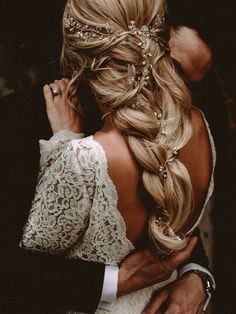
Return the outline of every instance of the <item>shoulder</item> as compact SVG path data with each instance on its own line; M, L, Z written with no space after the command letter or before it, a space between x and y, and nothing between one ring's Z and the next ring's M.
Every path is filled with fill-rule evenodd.
M109 173L114 179L116 181L117 177L123 178L123 179L132 177L137 175L137 164L133 156L125 139L122 134L120 134L117 130L113 130L115 131L108 134L104 134L103 132L97 132L95 135L95 141L100 144L103 150L104 150L108 165Z
M203 114L198 108L194 107L191 109L192 127L192 135L187 146L185 147L188 149L192 152L194 152L193 157L195 156L199 163L201 156L204 162L209 161L209 164L212 158L212 146L210 136L210 132L208 124ZM197 155L194 154L197 153Z
M192 107L191 112L192 123L193 129L193 135L197 135L200 136L204 134L204 133L207 134L207 123L205 118L202 112L196 107Z
M106 159L105 152L101 144L95 140L93 136L89 136L81 139L75 139L71 140L68 149L73 151L76 155L78 162L82 165L88 166L94 164L92 165L100 164L106 162Z
M213 168L213 148L211 144L210 136L210 132L208 130L208 126L204 116L202 112L196 108L194 106L191 110L192 122L192 129L193 127L192 135L189 141L185 146L180 153L180 157L187 168L190 175L193 188L195 196L195 204L198 209L201 209L203 205L209 185Z
M75 150L93 149L94 147L93 141L92 140L92 136L88 136L88 137L79 138L75 138L70 140L69 147L71 147Z
M95 136L95 142L102 147L102 148L105 152L108 160L110 164L115 166L120 165L125 166L130 163L128 162L133 158L125 139L118 131L114 130L114 132L110 132L109 134L105 134L101 132L97 132Z

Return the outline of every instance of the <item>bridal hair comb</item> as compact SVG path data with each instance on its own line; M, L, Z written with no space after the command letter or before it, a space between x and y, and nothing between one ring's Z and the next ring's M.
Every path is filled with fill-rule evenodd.
M87 42L100 41L106 39L112 42L115 42L121 38L128 40L132 37L136 37L139 39L138 46L141 50L142 58L142 64L141 68L139 72L135 77L131 77L128 81L128 84L135 88L139 90L147 86L152 72L153 66L151 62L152 53L151 53L149 41L157 43L164 47L163 40L159 34L163 31L165 19L164 16L156 15L151 26L144 25L138 28L135 21L131 20L128 26L127 30L116 29L113 22L109 21L103 25L87 25L79 22L74 19L70 14L70 0L67 3L64 20L64 26L66 30L74 34L83 41ZM137 106L137 108L141 106Z
M134 35L149 38L153 41L160 43L160 32L165 21L164 16L156 15L152 26L148 26L144 25L140 28L136 27L136 22L131 20L127 31L121 30L116 30L111 20L102 26L95 26L83 24L78 22L74 20L74 18L70 16L70 1L68 1L66 7L64 21L64 26L67 30L76 34L82 39L86 41L90 41L101 40L105 38L112 40L116 40L116 38L122 35L130 35L130 36ZM146 43L142 42L138 45L143 49L145 48L145 44Z

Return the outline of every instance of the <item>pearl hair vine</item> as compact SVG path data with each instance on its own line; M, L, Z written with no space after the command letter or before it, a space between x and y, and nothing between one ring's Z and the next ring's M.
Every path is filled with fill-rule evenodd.
M166 49L162 34L165 29L165 19L164 15L157 14L150 25L143 25L138 27L136 21L130 20L126 30L119 28L110 20L103 24L96 25L96 21L93 21L88 25L74 19L71 14L71 1L69 0L66 6L63 24L66 31L72 34L82 41L87 42L99 42L107 40L115 45L120 39L125 40L128 42L133 38L138 38L137 47L140 51L141 60L139 65L133 65L136 71L135 75L129 77L127 81L128 87L130 87L137 90L137 96L143 88L147 88L153 72L154 67L152 62L152 50L153 46L151 43L157 44ZM136 98L132 102L118 106L111 106L110 111L104 114L103 118L107 116L110 113L120 108L129 108L135 110L141 110L145 105ZM160 132L162 136L168 136L167 127L167 123L163 118L162 113L154 111L153 114L153 118L159 122L161 131ZM159 166L158 173L163 179L167 179L167 169L165 164ZM177 156L177 150L173 150L171 156L171 160Z
M88 25L81 23L73 18L70 13L70 9L71 5L69 0L67 3L64 20L64 25L65 29L76 36L80 39L86 42L90 42L99 41L106 39L112 42L116 42L119 38L124 37L128 42L132 37L136 36L139 40L137 45L141 50L142 59L141 64L141 68L138 72L136 76L131 77L128 81L128 84L139 91L148 85L153 68L151 60L152 55L150 47L150 41L151 41L163 46L163 40L160 35L163 30L165 20L164 16L157 14L154 19L151 26L144 25L138 28L135 21L131 20L128 26L128 29L126 30L117 29L114 24L111 20L107 22L102 25ZM134 109L135 105L133 103L132 108ZM138 105L137 109L141 107Z
M160 33L164 24L165 20L164 16L157 14L154 19L152 26L144 25L138 28L135 21L131 20L127 31L119 29L119 30L115 28L114 24L111 20L105 23L101 26L95 25L87 25L74 20L74 19L70 14L70 9L71 5L69 0L65 8L64 26L67 30L76 34L82 39L86 41L90 41L101 40L107 38L110 40L114 40L121 35L128 35L132 36L133 35L142 36L150 39L155 42L160 43ZM145 44L146 43L142 42L138 45L143 49L145 48Z
M157 229L158 228L163 228L163 226L166 230L166 235L169 237L178 241L180 241L182 240L181 236L176 234L173 229L170 225L170 224L166 219L166 210L162 208L158 203L156 206L157 215L155 223L156 222Z

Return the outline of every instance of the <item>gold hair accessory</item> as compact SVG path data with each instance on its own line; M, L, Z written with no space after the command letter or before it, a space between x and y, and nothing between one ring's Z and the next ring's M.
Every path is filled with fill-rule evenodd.
M128 30L117 30L111 20L103 25L98 26L94 25L87 25L74 20L74 18L70 16L70 2L68 1L66 9L66 13L64 19L64 26L68 31L73 33L78 36L82 40L89 42L96 41L100 41L107 38L111 41L115 41L125 35L128 41L131 36L135 36L139 38L138 46L142 52L142 62L141 67L143 67L138 73L135 77L131 77L128 81L128 84L135 88L141 89L147 86L152 72L153 66L150 61L150 59L152 56L149 43L150 40L156 43L162 44L162 40L160 34L163 30L163 27L165 20L164 16L156 15L151 26L144 25L139 28L136 26L136 22L132 20L128 26Z

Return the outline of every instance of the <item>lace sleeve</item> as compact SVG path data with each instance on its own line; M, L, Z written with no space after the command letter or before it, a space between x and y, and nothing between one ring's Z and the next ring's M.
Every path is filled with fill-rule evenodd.
M43 165L44 169L39 178L34 199L28 220L24 228L23 237L20 245L26 248L43 252L58 253L66 250L78 242L88 225L91 202L83 177L83 168L82 170L80 153L83 154L74 143L79 141L72 141L62 149L63 143L63 139L54 136L48 143L43 142Z
M69 141L73 139L79 139L83 138L84 134L82 133L75 133L71 131L67 130L61 130L53 135L50 139L51 140L41 140L39 141L40 147L40 152L41 156L40 163L40 170L43 171L45 167L49 166L53 161L57 159L60 154L65 148L67 146Z

